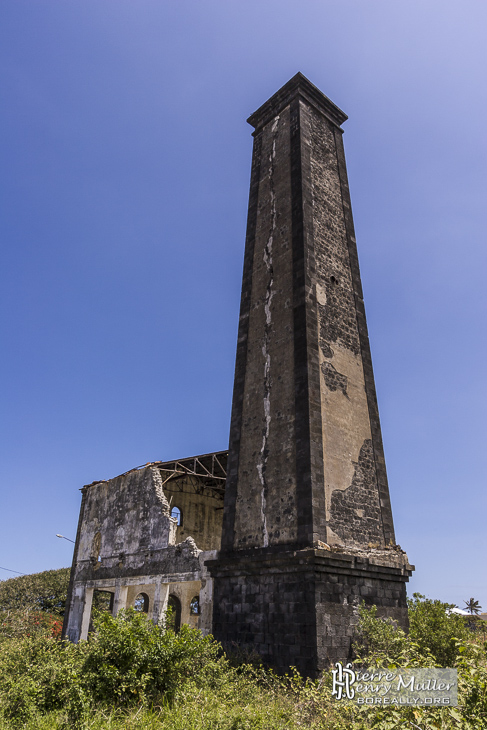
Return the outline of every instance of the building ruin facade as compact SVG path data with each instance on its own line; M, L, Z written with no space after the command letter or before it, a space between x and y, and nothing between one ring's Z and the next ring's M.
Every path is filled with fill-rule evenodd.
M134 469L111 480L94 483L83 487L81 508L68 596L68 609L64 624L65 636L75 642L88 637L93 603L97 593L108 594L110 610L115 614L121 609L136 605L156 622L162 620L169 604L173 608L175 628L184 622L209 634L212 629L212 581L205 564L206 560L215 559L220 548L227 460L228 452L219 452L170 462L158 462Z
M388 616L407 628L406 583L413 569L395 539L348 185L341 127L347 116L299 73L248 119L255 130L229 451L173 462L151 464L114 479L84 487L64 633L75 642L88 634L92 598L97 589L111 592L113 613L136 602L157 622L170 603L178 620L211 632L226 646L238 645L256 650L266 662L282 671L293 665L311 677L334 661L348 658L360 601L378 606L379 615Z

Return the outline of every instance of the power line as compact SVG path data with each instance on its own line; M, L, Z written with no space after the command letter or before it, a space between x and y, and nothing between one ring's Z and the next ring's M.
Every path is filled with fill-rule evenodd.
M15 573L19 575L28 575L20 572L5 568L4 569L1 565L0 568L2 570L4 570L10 572Z

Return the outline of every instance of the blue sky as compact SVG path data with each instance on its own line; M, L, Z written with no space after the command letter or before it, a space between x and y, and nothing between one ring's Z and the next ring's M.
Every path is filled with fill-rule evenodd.
M2 0L0 7L1 142L2 352L0 566L27 573L71 564L72 544L55 538L55 533L75 537L81 486L148 462L227 448L252 140L246 118L299 69L349 115L344 138L397 538L417 567L409 589L460 604L473 595L487 611L486 552L486 416L486 166L487 86L485 82L487 5L477 1L389 0L177 0Z

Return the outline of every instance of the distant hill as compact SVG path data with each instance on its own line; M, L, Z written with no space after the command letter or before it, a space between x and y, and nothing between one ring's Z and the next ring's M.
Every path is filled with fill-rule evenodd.
M37 573L8 579L0 582L0 611L19 609L35 609L57 614L62 616L65 610L70 572L70 568L61 568L56 570L50 570Z

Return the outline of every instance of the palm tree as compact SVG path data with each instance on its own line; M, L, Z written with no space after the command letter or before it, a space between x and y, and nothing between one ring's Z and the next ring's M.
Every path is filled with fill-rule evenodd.
M479 614L482 607L479 605L479 601L475 600L472 596L468 601L464 601L466 606L466 610L471 614Z

